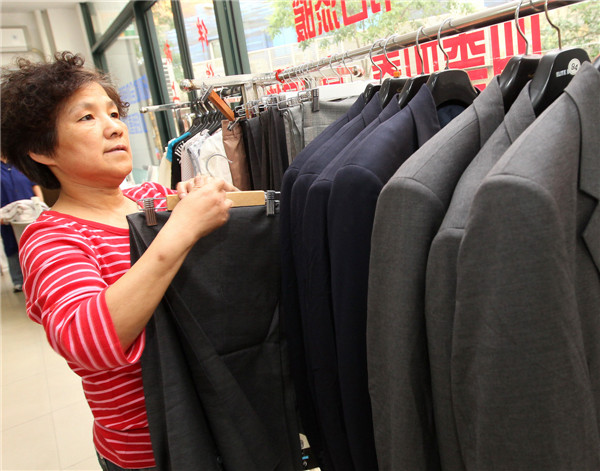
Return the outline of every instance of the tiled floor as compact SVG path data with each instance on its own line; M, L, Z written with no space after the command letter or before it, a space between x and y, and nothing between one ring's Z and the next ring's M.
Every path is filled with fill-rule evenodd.
M92 416L85 400L79 378L69 369L64 360L51 349L46 340L42 327L27 319L23 293L13 293L9 274L3 270L1 278L1 397L1 429L0 469L4 471L29 470L69 470L88 471L100 469L92 442Z

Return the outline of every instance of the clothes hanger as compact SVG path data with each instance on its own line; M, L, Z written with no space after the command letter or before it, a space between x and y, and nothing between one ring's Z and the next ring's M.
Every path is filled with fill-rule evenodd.
M559 50L550 52L543 56L540 60L539 64L531 82L530 89L531 99L535 114L538 116L562 93L572 78L577 72L582 62L591 61L586 51L580 48L576 48L562 49L560 28L553 24L548 15L548 0L546 0L544 6L547 20L554 29L557 30L559 43Z
M400 93L398 104L401 109L405 107L408 103L417 93L421 87L423 85L428 81L429 75L423 73L424 69L423 60L420 49L419 38L420 32L425 28L421 25L416 34L416 49L421 65L421 72L419 75L408 78Z
M386 48L388 42L396 35L391 35L385 42L383 48L384 55L387 61L391 64L394 69L393 78L386 78L382 83L379 92L379 98L383 109L390 102L394 95L400 92L407 80L407 78L399 78L400 73L396 65L388 57Z
M350 82L353 82L354 74L346 64L345 60L348 55L348 53L347 51L343 53L342 59L342 63L344 66L344 70L348 72L348 75L350 75Z
M526 46L525 51L525 55L516 55L510 58L498 79L499 84L503 99L505 111L508 111L522 89L532 78L539 64L541 57L540 55L528 55L529 43L519 24L519 14L521 6L523 0L520 1L515 11L515 26L519 34L525 42Z
M373 61L372 54L373 49L376 43L380 44L382 40L378 40L371 45L369 52L369 57L371 62L373 66L379 70L380 74L379 85L373 84L367 84L364 93L365 102L368 103L379 90L380 90L382 82L382 78L383 72L381 68Z
M437 108L445 104L452 103L458 103L466 107L470 105L477 96L478 92L472 84L467 72L460 69L449 69L449 58L442 46L440 37L442 28L445 22L448 21L451 27L451 19L448 19L443 22L438 31L437 39L439 47L445 55L446 61L445 69L441 71L432 72L426 84L430 90Z

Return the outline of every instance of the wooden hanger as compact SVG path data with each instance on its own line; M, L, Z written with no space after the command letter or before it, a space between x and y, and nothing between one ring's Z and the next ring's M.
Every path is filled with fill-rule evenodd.
M266 203L265 192L261 190L249 190L251 191L227 192L226 197L234 202L233 207L258 206L265 205ZM167 206L167 210L172 211L180 200L178 195L166 195Z

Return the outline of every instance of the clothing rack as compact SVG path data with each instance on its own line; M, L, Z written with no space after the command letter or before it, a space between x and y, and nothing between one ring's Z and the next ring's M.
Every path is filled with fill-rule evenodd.
M214 84L220 86L236 85L245 87L247 94L253 86L256 97L256 87L301 77L324 68L350 60L360 59L375 53L389 52L411 46L416 45L419 38L435 39L460 33L514 19L518 8L518 17L521 18L564 6L585 1L583 0L520 0L493 7L456 19L447 19L439 24L421 28L415 32L399 35L395 35L390 38L377 40L373 44L296 66L290 67L277 72L258 74L254 75L250 74L207 79L186 79L180 82L181 90L190 91L200 89L207 84Z
M235 118L232 110L221 98L214 90L212 85L207 85L205 84L201 87L197 89L201 91L201 96L192 102L178 103L171 103L158 105L154 105L140 108L141 113L153 112L170 110L188 107L193 107L195 103L200 103L204 104L208 101L230 121L234 121Z

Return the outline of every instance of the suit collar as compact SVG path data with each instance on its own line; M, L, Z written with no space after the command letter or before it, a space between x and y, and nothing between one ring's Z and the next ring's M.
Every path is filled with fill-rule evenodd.
M521 91L506 115L504 122L505 127L511 143L515 141L534 121L536 117L531 101L529 86L530 82L528 82Z
M581 130L580 142L581 148L580 155L579 186L580 190L595 198L598 202L588 224L583 233L583 237L599 271L600 269L600 139L600 122L598 118L600 114L600 74L589 62L584 62L581 68L565 89L565 94L571 98L578 110Z
M365 106L361 112L361 116L365 125L367 125L371 122L378 117L382 110L381 102L379 96L379 90Z
M472 105L475 112L478 118L480 133L480 148L482 147L498 126L502 121L505 115L502 95L498 81L497 75L489 83L483 91L474 101Z
M435 134L439 131L441 127L439 121L434 100L430 90L426 85L422 85L414 97L408 102L407 107L412 115L415 125L417 136L418 147L420 147Z

